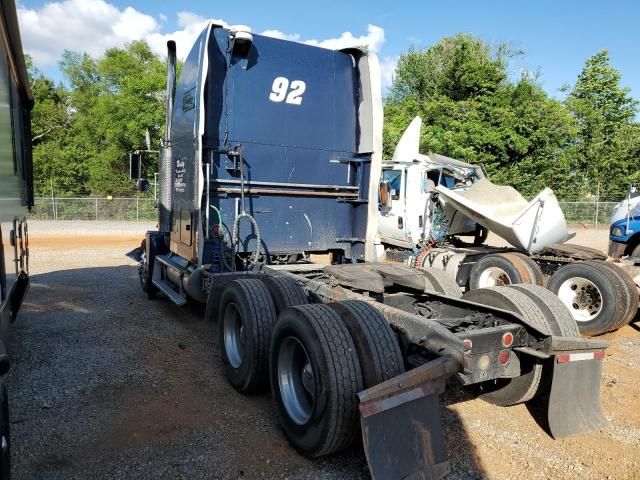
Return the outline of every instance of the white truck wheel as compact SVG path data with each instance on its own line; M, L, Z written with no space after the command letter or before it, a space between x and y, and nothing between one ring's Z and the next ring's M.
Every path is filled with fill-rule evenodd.
M469 282L470 290L515 284L527 283L528 284L534 283L531 277L530 268L524 260L516 255L508 253L484 255L475 265L471 271Z
M629 316L630 305L628 297L628 289L624 279L609 267L597 262L592 261L573 263L563 266L553 274L549 280L547 288L557 295L569 310L576 321L583 335L599 335L619 328Z

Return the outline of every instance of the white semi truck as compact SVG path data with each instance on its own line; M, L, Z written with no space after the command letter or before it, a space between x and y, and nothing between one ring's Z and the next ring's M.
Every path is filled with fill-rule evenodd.
M437 268L448 272L462 289L469 290L499 285L530 284L544 285L555 293L571 312L584 335L595 335L614 330L627 323L635 316L638 308L638 291L629 275L616 265L606 261L607 255L594 249L566 243L571 237L562 211L552 190L547 188L530 201L525 200L514 188L492 184L482 167L436 154L419 154L421 119L417 116L405 131L391 160L383 162L378 225L378 257L393 260L407 260L412 266ZM511 247L498 248L484 244L489 231L510 243Z

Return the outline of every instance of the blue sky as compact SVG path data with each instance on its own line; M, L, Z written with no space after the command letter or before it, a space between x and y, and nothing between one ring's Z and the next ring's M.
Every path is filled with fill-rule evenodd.
M348 3L332 0L317 2L284 1L280 2L248 1L243 2L122 0L61 0L57 1L23 0L18 2L25 50L33 52L37 63L43 71L58 78L56 60L63 48L88 49L96 55L108 47L139 37L147 39L160 50L167 37L176 32L184 45L204 18L221 19L230 24L246 24L258 33L268 30L302 41L337 39L345 40L344 32L350 32L352 37L371 42L381 59L388 85L395 59L411 46L428 47L444 36L462 32L473 33L490 42L506 42L526 53L512 62L511 71L516 77L522 69L540 72L542 85L553 96L561 96L559 89L563 84L574 82L587 57L602 49L609 50L612 64L622 72L622 85L631 87L633 95L640 100L640 2L627 0L613 2L540 0L534 2L459 0L454 2L428 1L383 2L375 1Z

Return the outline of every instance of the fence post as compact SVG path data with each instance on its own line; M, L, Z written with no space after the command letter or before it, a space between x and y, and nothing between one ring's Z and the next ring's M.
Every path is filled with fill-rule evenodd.
M596 231L598 229L599 211L599 207L600 199L599 201L600 195L600 183L598 180L597 187L596 201L595 220L595 227Z
M95 201L95 219L97 222L98 218L98 199L96 196Z
M136 222L140 221L139 220L139 197L136 197Z

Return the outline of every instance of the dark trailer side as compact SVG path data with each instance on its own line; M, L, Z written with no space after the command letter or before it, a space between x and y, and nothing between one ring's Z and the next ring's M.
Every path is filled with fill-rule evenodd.
M33 99L22 49L15 2L3 0L0 4L0 479L5 480L10 477L10 450L8 390L5 376L10 366L7 345L10 324L15 320L29 285L28 246L28 234L25 216L28 210L33 204L33 192L30 113L33 106Z
M150 298L160 290L179 306L191 299L207 304L206 317L216 319L227 379L241 394L271 388L284 434L297 451L312 457L333 453L352 444L361 426L366 455L374 479L439 478L449 472L438 399L449 376L477 391L486 400L505 406L545 398L550 432L556 438L606 426L599 399L601 360L607 343L581 339L572 316L552 293L532 285L475 290L462 298L459 289L441 272L371 262L375 246L382 139L382 113L379 69L376 57L358 49L333 51L251 34L241 28L226 29L212 23L203 31L186 60L179 82L175 79L175 44L169 41L166 140L161 153L159 231L148 232L142 246L129 254L140 261L141 286Z

